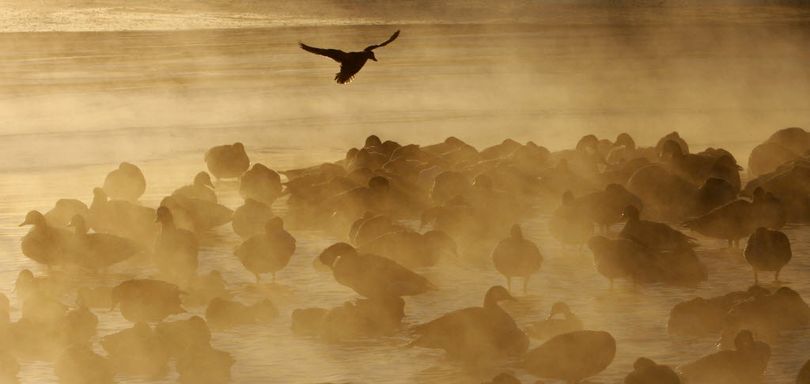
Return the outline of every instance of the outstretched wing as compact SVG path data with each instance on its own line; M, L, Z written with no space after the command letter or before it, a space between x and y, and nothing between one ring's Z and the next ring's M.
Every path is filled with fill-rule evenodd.
M365 63L365 60L347 60L341 63L340 72L335 75L335 81L341 84L345 84L351 82L356 74L358 73Z
M331 58L336 61L342 63L346 57L346 53L340 50L334 49L325 49L313 47L299 42L300 47L305 50L312 53L324 56Z
M377 45L372 45L365 48L364 51L370 51L377 48L382 47L390 43L396 39L399 36L400 32L398 29L389 39L382 43Z

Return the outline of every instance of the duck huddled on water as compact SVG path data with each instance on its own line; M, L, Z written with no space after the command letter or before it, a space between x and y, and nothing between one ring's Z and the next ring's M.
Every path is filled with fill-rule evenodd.
M771 355L770 347L766 344L755 340L751 331L743 330L736 335L734 342L735 349L720 351L703 357L693 362L682 365L678 369L688 383L725 384L759 383L766 368Z
M211 174L218 179L222 179L237 178L243 174L249 168L250 161L242 143L237 142L231 145L221 145L210 148L205 154L204 159Z
M351 288L367 298L408 296L421 294L437 288L432 283L422 276L385 257L372 254L362 254L349 244L343 243L337 243L327 248L319 255L318 260L331 269L334 277L338 283Z
M79 215L75 215L69 224L75 229L75 234L69 248L69 261L74 264L87 269L94 270L104 269L133 257L142 251L141 247L131 240L111 234L99 233L88 233L89 229L83 216Z
M270 206L282 193L282 185L280 175L275 171L260 163L256 163L240 177L239 193L245 199L253 199L264 203Z
M701 337L720 333L725 325L727 314L736 304L762 296L769 295L770 291L758 286L753 286L747 290L731 292L720 296L709 298L697 297L680 302L671 309L667 325L669 334L678 336Z
M494 359L512 356L520 356L528 349L529 341L525 333L519 329L513 318L499 306L499 302L507 300L515 300L503 286L494 286L489 289L484 297L483 306L466 308L450 312L432 321L415 326L412 330L417 338L409 345L419 347L443 349L449 356L463 360L484 362Z
M116 373L144 376L151 379L163 377L168 371L169 352L162 340L149 325L143 322L137 322L132 327L104 336L99 343L107 353L113 369Z
M175 285L164 281L151 279L132 279L123 282L113 288L111 297L113 308L120 305L120 311L124 318L132 322L158 322L169 316L185 312L181 306L180 289Z
M89 208L88 224L95 232L112 234L131 239L143 245L150 245L159 230L155 222L155 209L142 206L123 200L110 200L102 188L93 188L94 197Z
M118 200L123 200L135 202L142 196L146 189L146 180L144 175L140 168L133 164L126 162L122 162L117 169L110 172L106 176L102 187L104 191L111 199Z
M669 366L657 364L650 359L644 357L640 357L633 363L633 371L628 374L624 380L624 384L680 384L681 380L677 373Z
M527 353L523 360L522 365L529 373L542 378L562 380L568 383L577 383L586 378L596 375L608 367L613 361L616 351L616 341L610 333L602 331L581 330L557 335Z
M180 196L188 198L197 199L217 203L217 197L210 176L207 172L201 171L195 175L192 184L181 187L175 190L172 194L174 196Z
M802 329L810 325L810 307L796 291L788 287L782 287L770 294L762 294L736 304L729 310L724 319L724 326L720 342L720 346L729 346L733 337L741 330L746 329L756 333L758 337L766 341L773 342L781 332Z

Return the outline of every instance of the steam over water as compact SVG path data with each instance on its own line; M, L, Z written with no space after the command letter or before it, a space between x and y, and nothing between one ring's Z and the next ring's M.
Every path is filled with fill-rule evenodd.
M122 160L140 165L149 183L142 204L153 206L204 168L203 151L214 145L243 141L252 160L281 171L339 159L371 133L403 143L431 144L453 134L481 149L510 137L522 143L530 140L554 150L573 147L581 136L592 133L609 139L628 131L640 144L647 145L675 129L697 150L711 146L728 148L744 167L750 150L774 131L787 126L810 126L810 13L805 7L757 6L668 7L653 9L549 6L526 6L525 15L518 6L489 15L483 6L465 8L461 18L372 10L365 17L360 6L308 15L303 7L271 13L261 7L232 10L212 6L195 15L152 5L124 9L99 4L64 10L4 6L0 13L7 32L0 34L0 279L0 290L12 299L14 320L20 309L12 290L19 269L30 268L39 276L46 270L21 254L20 239L27 229L17 227L29 209L48 210L58 198L77 198L90 203L93 188ZM403 383L478 383L506 369L516 371L526 383L536 379L512 367L467 367L447 359L441 351L403 347L411 340L406 328L462 307L480 305L486 287L506 283L488 262L450 263L418 271L440 286L439 291L406 299L405 327L396 336L335 345L291 335L290 311L303 307L334 307L357 295L327 274L313 269L312 261L327 245L344 240L316 231L291 230L299 243L290 265L279 273L277 283L258 293L252 286L253 278L231 253L240 240L227 224L202 241L200 273L219 268L233 291L252 300L268 295L282 313L274 323L214 333L213 345L234 355L233 383L307 383L320 382ZM617 339L618 351L614 363L593 381L614 383L630 371L635 358L645 355L662 364L679 365L711 352L716 339L679 340L667 336L666 319L674 303L696 296L710 297L749 287L754 279L740 252L725 251L725 243L702 238L698 254L708 268L709 280L691 289L652 285L634 287L620 280L611 291L606 280L595 271L589 251L563 250L548 234L546 215L536 214L524 224L524 234L539 245L546 261L529 286L529 294L503 306L521 326L546 317L552 303L565 300L588 328L608 331ZM333 84L336 62L301 51L296 43L355 50L384 39L397 29L403 30L398 41L375 52L380 62L369 62L348 87ZM810 355L810 331L786 332L774 350L765 376L768 383L789 382ZM789 286L810 299L810 237L805 226L786 227L795 257L780 274ZM22 362L22 383L54 383L51 364ZM79 278L110 285L143 273L125 264L114 267L110 276L85 275ZM131 325L116 312L98 311L101 337ZM241 205L236 182L217 182L219 200L231 209ZM284 199L274 205L275 213L284 216ZM118 376L119 382L153 382ZM452 15L452 9L436 9L436 15ZM157 382L176 382L173 375Z

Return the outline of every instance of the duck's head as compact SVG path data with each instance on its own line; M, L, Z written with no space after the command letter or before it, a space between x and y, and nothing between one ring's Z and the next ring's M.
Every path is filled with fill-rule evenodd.
M552 318L554 315L559 314L566 316L570 316L572 314L570 309L568 305L566 303L562 302L557 302L552 305L551 311L548 318Z
M76 213L71 219L68 226L75 228L76 233L80 233L82 234L87 233L88 230L85 219L82 215Z
M173 217L171 211L167 206L161 205L156 212L156 222L168 224L173 222Z
M382 142L380 138L376 135L372 134L365 139L364 148L367 148L374 147L382 145ZM373 51L371 54L372 58L373 56Z
M273 234L283 230L284 228L283 220L279 217L276 216L271 218L266 222L265 226L265 230L267 234Z
M734 340L735 349L738 351L744 351L749 350L753 348L755 343L753 333L749 330L742 330L738 332Z
M632 150L636 148L636 145L633 139L629 134L625 133L620 133L617 137L614 143L614 146L622 146L628 149Z
M213 189L214 187L213 183L212 183L210 175L206 172L205 171L201 171L194 177L193 184L197 186L205 186L209 187Z
M243 144L241 142L237 142L232 145L232 146L235 150L241 153L245 153L245 149Z
M344 242L340 242L326 248L318 257L318 260L325 265L331 268L339 257L353 256L357 254L356 249L352 246Z
M131 172L135 171L136 172L140 172L140 169L135 165L131 163L127 162L121 162L119 165L118 169L124 171Z
M634 362L633 366L636 371L640 371L645 370L652 368L656 366L656 363L650 359L645 357L640 357Z
M623 209L622 216L624 220L639 220L640 214L639 209L633 205L628 205Z
M370 51L366 51L365 50L367 59L377 62L378 61L374 53L375 52L368 50Z
M498 285L490 288L486 293L484 301L484 306L494 305L502 301L517 301L509 292L505 287Z
M41 225L46 223L44 215L38 211L32 210L27 213L25 218L23 222L19 225L20 227L28 225L35 225L33 226Z
M31 270L25 269L20 271L17 278L15 282L15 290L19 292L24 291L32 286L35 280L34 274Z
M510 237L514 239L523 239L523 235L522 230L519 224L515 224L511 227L510 232Z
M107 195L102 188L98 187L97 187L93 189L93 203L104 203L108 201L108 197Z

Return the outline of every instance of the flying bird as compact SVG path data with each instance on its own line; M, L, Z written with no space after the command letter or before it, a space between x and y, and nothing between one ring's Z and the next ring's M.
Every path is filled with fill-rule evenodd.
M309 52L331 58L341 64L340 72L335 75L336 82L340 84L345 84L351 81L369 59L377 61L373 51L374 49L385 46L395 40L399 36L400 32L398 29L390 38L381 44L371 45L367 47L362 51L358 52L345 52L335 49L325 49L309 46L303 43L299 43L301 48Z

